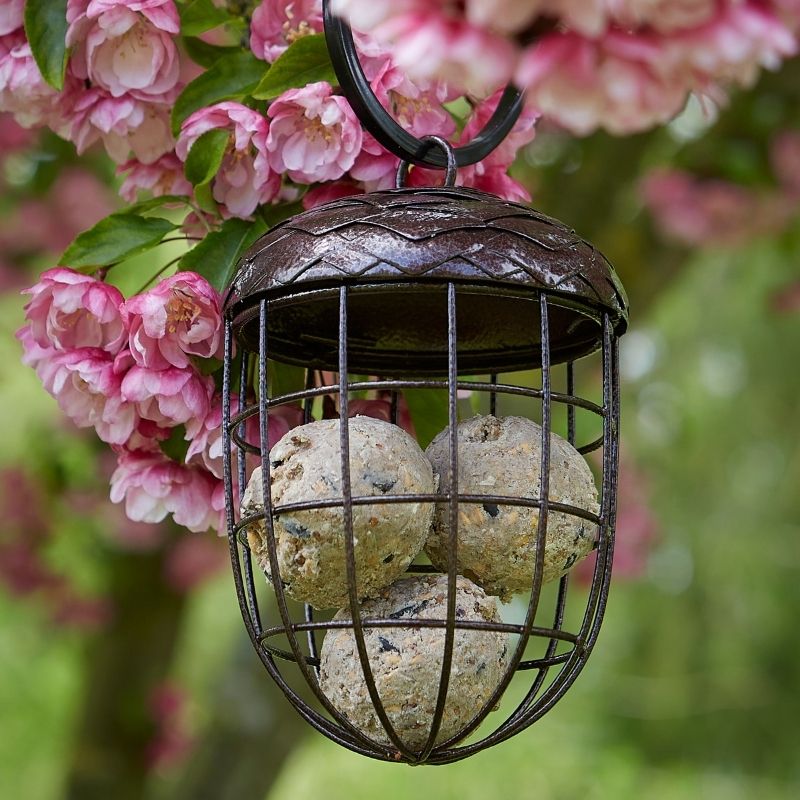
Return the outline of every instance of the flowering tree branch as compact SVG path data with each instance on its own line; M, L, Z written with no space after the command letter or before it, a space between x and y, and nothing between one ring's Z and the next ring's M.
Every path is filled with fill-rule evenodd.
M46 127L73 144L79 154L101 145L116 167L127 206L80 234L28 293L27 323L18 333L25 359L78 426L92 427L117 455L110 496L135 520L157 521L168 517L196 532L222 525L221 445L217 433L222 403L213 377L219 366L220 296L242 252L273 224L296 211L335 198L392 186L398 161L364 131L339 90L324 41L320 0L232 2L157 0L11 0L0 9L0 108L26 127ZM602 128L619 135L669 122L693 92L711 103L723 103L727 86L749 86L762 67L773 68L797 51L800 4L795 0L687 0L679 3L648 0L472 0L431 3L420 0L332 0L354 27L362 64L375 95L406 129L418 136L436 133L461 145L477 135L495 107L503 84L513 81L527 92L528 105L506 141L482 163L460 170L458 182L522 203L531 199L526 188L507 173L518 152L533 139L539 118L580 135ZM147 253L152 255L140 291L126 298L114 286L115 266ZM410 173L411 186L441 180L434 172L418 169ZM298 421L291 414L276 417L272 440Z

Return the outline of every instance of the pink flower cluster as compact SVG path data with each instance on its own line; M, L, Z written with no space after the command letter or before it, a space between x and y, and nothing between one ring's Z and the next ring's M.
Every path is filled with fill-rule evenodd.
M376 0L332 0L333 8L382 43L391 44L396 63L414 79L444 78L460 92L491 89L511 81L527 90L531 103L547 117L581 136L602 126L614 134L636 132L667 121L682 108L689 92L720 94L719 84L750 85L761 68L772 68L797 52L800 5L793 0L525 0L472 0L435 4L414 0L387 3ZM536 23L540 23L534 43L527 43Z
M114 502L124 502L129 519L156 523L170 513L177 523L196 531L220 527L224 498L218 465L222 452L208 428L220 426L220 396L215 393L213 379L197 370L193 360L220 357L221 325L218 293L196 273L178 272L148 291L125 300L115 287L69 269L58 268L45 271L38 283L25 292L32 297L26 307L27 323L17 334L24 348L23 361L33 367L62 410L80 427L94 427L99 438L113 446L119 461L111 481L111 497ZM185 426L186 438L192 443L184 464L172 461L159 446L180 425Z
M169 125L170 108L181 88L179 54L174 38L181 30L174 0L69 0L67 6L67 29L66 43L70 50L64 89L59 93L45 83L35 63L22 26L22 0L13 0L0 8L0 110L11 111L19 123L27 127L46 125L75 144L80 154L97 141L102 142L111 158L120 163L127 161L132 153L137 163L151 164L172 150L174 144Z
M791 158L797 159L794 175L790 170L777 175L782 179L777 189L754 190L722 179L700 178L686 172L675 170L655 170L644 179L641 186L642 198L659 231L667 238L688 246L736 247L758 236L776 233L784 228L796 215L800 197L800 149L796 136L789 133L778 137L773 145L773 158L778 160L778 166L789 166L786 162Z

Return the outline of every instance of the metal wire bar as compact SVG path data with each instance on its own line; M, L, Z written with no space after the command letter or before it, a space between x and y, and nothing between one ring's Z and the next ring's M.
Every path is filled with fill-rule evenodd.
M539 660L541 667L532 685L519 707L526 709L538 694L542 687L549 671L548 667L552 665L555 651L558 643L556 639L551 639L546 650L544 657ZM563 622L569 586L569 572L560 578L553 625L553 629L560 629ZM567 409L568 417L568 440L571 445L575 446L575 410L573 405L569 405ZM566 373L567 395L574 394L574 363L569 361L566 365ZM556 503L551 503L551 509L556 510ZM568 659L564 657L561 661L555 663L562 663Z
M431 502L444 503L449 501L449 494L435 493L418 493L405 495L353 496L350 501L352 506L398 504L410 504L422 502ZM468 494L458 494L458 502L469 504L482 504L486 503L527 508L540 508L542 504L541 498L527 498L514 496L485 494L478 495ZM341 507L344 502L342 497L281 504L273 507L274 515L293 513L299 511ZM549 506L553 510L581 518L599 525L603 518L580 507L549 500ZM256 513L242 518L241 527L245 527L251 523L263 518L263 513Z
M449 473L447 510L449 531L447 546L447 621L445 631L441 671L435 707L428 738L419 756L420 761L426 760L433 748L441 726L451 674L455 634L458 526L458 452L457 359L457 307L455 286L451 281L447 288L448 350L448 442L449 455L448 468Z
M307 640L310 656L307 662L315 668L317 679L319 679L319 658L318 649L315 636L315 631L309 630L307 634ZM313 397L307 397L303 404L303 423L307 424L312 421ZM314 371L311 369L306 369L305 373L305 389L311 389L314 385ZM307 622L313 622L314 616L314 609L310 604L304 603L304 615Z
M575 409L574 405L569 404L567 408L568 422L568 441L574 447L576 443L576 428ZM573 396L575 391L574 363L571 361L566 364L566 396Z
M492 390L490 393L490 413L492 416L496 416L497 408L497 391ZM497 373L492 373L489 378L489 384L496 386L497 384Z
M343 500L343 519L346 565L348 584L348 599L354 639L367 689L379 720L390 740L402 757L413 758L413 754L400 738L389 720L375 683L369 659L361 621L357 584L352 508L351 500L352 496L350 473L348 407L348 350L347 285L342 285L340 289L339 302L339 413L341 467L341 481Z
M583 621L574 649L559 673L541 697L527 709L518 708L517 712L491 736L474 744L446 752L431 759L431 763L443 764L462 759L488 746L505 740L527 728L547 713L572 685L585 664L597 639L607 600L611 571L615 518L616 477L618 457L619 393L618 366L618 344L609 317L605 314L603 349L603 403L607 412L604 422L604 446L600 538L597 559Z
M369 748L376 745L349 723L327 699L321 691L315 674L310 671L301 652L299 643L293 629L278 562L271 497L271 486L268 438L267 375L268 330L267 317L268 301L262 298L260 305L258 368L259 398L264 407L259 419L259 428L261 459L261 484L264 507L264 521L270 570L280 618L288 631L287 636L290 648L306 682L324 707L345 730L338 732L337 738L346 737L351 744L359 742ZM314 722L316 728L332 729L329 723L295 694L294 705L300 704L301 708ZM258 645L260 639L257 635L254 640Z
M381 618L362 618L361 627L365 629L380 628L444 628L449 620L444 618L432 619L427 618L397 619L391 617ZM521 635L529 628L523 624L497 622L486 620L472 620L458 619L455 625L457 629L502 632ZM291 623L291 631L350 629L354 627L352 620L345 619L333 620L328 621L300 622ZM552 638L572 643L577 643L578 635L566 631L530 626L530 635L542 638ZM261 639L286 633L284 626L274 626L261 633Z
M232 450L230 435L231 429L231 372L233 341L231 322L226 319L224 330L223 404L223 474L225 483L226 517L229 533L229 547L236 594L245 627L259 657L271 677L290 703L295 707L304 719L334 741L349 749L370 757L380 757L372 746L365 746L314 712L288 685L277 668L272 657L266 649L260 646L246 594L238 544L232 532L236 513L233 491Z
M248 600L248 604L256 633L261 632L262 625L257 596L254 585L253 575L252 554L248 547L243 551L243 557L245 576L245 586ZM242 407L246 402L248 387L247 379L250 362L249 354L243 350L241 356L239 383L239 402ZM238 499L240 503L246 482L246 462L247 454L245 450L237 447L238 485L239 490ZM239 438L246 438L246 420L242 420L235 430Z
M440 379L381 379L371 381L355 381L347 384L348 392L367 390L436 389L448 389L448 381ZM462 379L456 382L456 389L512 395L542 399L542 390L513 384L473 381ZM271 398L267 402L272 406L294 403L315 397L339 393L339 384L330 384L291 392ZM605 413L601 405L575 395L569 395L557 392L551 392L551 402L575 405L602 417ZM259 405L253 405L240 412L243 416L253 416L259 412ZM233 418L236 423L241 421L238 416Z
M499 701L510 684L521 662L533 628L541 593L549 504L550 434L550 405L551 385L549 355L549 328L547 298L543 293L540 297L540 314L542 398L541 452L538 507L539 513L537 528L534 540L534 567L531 592L525 618L516 647L509 661L502 679L492 694L470 721L457 735L442 743L441 747L445 748L464 738L475 730L489 712ZM487 747L501 728L480 741Z

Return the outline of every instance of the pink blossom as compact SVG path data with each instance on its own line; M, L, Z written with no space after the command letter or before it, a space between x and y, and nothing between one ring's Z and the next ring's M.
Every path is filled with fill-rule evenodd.
M62 352L82 348L100 348L112 355L118 353L128 336L119 310L124 298L116 288L94 278L66 268L56 268L45 271L36 284L23 292L32 296L25 308L34 341L41 347L52 347Z
M271 166L277 172L286 172L292 180L303 183L335 180L342 177L353 165L362 143L362 133L360 125L346 100L342 96L334 95L329 83L319 82L285 92L270 105L269 112L271 120L266 145Z
M345 197L352 196L364 193L364 188L355 183L346 180L323 183L312 187L305 193L302 199L302 205L305 210Z
M701 180L687 173L661 170L649 174L642 184L642 195L659 228L666 236L692 246L702 245L735 246L759 234L780 229L793 212L793 207L780 195L758 194L724 180Z
M182 424L186 425L186 438L190 440L200 428L208 413L214 389L213 379L209 376L202 376L191 368L181 369L176 367L160 370L152 370L136 365L129 369L122 380L121 395L126 402L134 403L140 416L155 423L160 427L169 428Z
M377 142L372 135L364 130L362 141L362 148L355 161L350 171L351 177L362 182L366 191L379 191L394 188L399 159ZM352 193L357 193L358 189Z
M29 146L35 140L35 134L18 124L10 113L0 113L0 151L5 154L23 149Z
M106 351L98 348L82 348L58 354L53 360L56 371L53 377L51 391L61 409L80 427L95 427L99 439L112 444L122 444L127 441L133 432L137 422L136 408L123 400L121 393L122 377L115 371L113 360Z
M722 5L718 14L706 24L670 37L666 41L662 69L668 68L682 75L686 84L701 87L710 80L737 83L746 87L753 84L761 68L776 69L782 59L797 54L798 42L792 32L772 10L757 0L742 0L742 2Z
M628 29L648 25L660 33L671 33L700 26L712 19L720 7L719 0L603 0L610 15L619 23ZM578 20L579 9L575 8L570 21ZM571 0L574 6L580 5L580 0ZM726 4L735 3L739 0L725 0Z
M186 691L177 685L164 682L153 690L150 700L150 707L154 724L153 738L148 742L145 751L145 761L149 770L156 771L172 769L185 760L193 745L193 740L186 732ZM206 540L186 538L182 541L189 542L202 542Z
M125 302L122 312L128 328L130 350L137 364L152 370L159 370L171 367L185 368L190 365L190 356L208 358L221 356L221 324L219 295L206 279L193 272L181 271L158 283L153 289L130 298Z
M392 404L390 399L358 399L350 401L348 405L348 417L365 416L389 422L393 422L392 415ZM416 436L414 425L405 397L401 394L397 401L397 424L413 436Z
M22 363L33 368L46 390L53 395L53 387L58 369L55 360L61 352L52 347L43 347L36 343L32 333L30 325L26 325L16 331L15 335L23 347Z
M615 134L631 133L669 120L683 107L687 92L685 81L676 76L663 74L659 66L665 57L663 42L653 37L627 35L612 31L601 40L592 41L571 33L551 34L525 52L516 73L517 83L528 90L530 102L544 114L578 135L586 135L601 126Z
M169 123L169 106L143 102L129 95L116 98L98 87L78 92L71 98L66 116L67 135L81 154L100 138L110 156L117 164L127 161L132 150L135 157L144 164L151 164L173 149L174 144Z
M147 522L160 522L171 513L176 523L196 532L202 532L220 525L220 514L212 508L211 501L219 482L205 470L182 465L171 460L159 450L135 450L119 449L118 454L118 465L111 478L110 500L115 503L125 501L126 514L132 521Z
M456 132L456 126L452 117L442 104L453 99L445 82L422 79L415 81L410 80L403 70L399 68L388 54L373 46L367 50L373 54L367 61L372 63L371 87L383 106L390 110L397 121L401 126L416 136L436 135L447 138ZM362 50L364 41L362 36Z
M770 145L770 160L777 179L781 185L785 187L789 194L795 198L800 198L800 132L788 130L775 136Z
M385 51L361 37L359 41L361 50L366 49L367 55L362 57L366 73L370 78L372 89L378 99L404 129L419 137L434 134L448 139L455 133L456 127L454 120L444 107L443 103L450 99L447 87L444 83L424 80L413 82L397 67ZM350 172L351 177L362 182L368 191L384 190L394 187L398 159L375 140L369 132L363 132L362 147Z
M491 152L482 163L487 165L508 167L513 163L519 150L529 144L535 138L536 130L536 125L541 116L538 110L530 103L526 103L519 117L509 133L496 149ZM465 144L471 141L482 131L497 108L502 92L498 91L475 107L465 125L460 138L460 144Z
M474 26L506 33L513 33L521 30L528 26L539 13L543 10L542 6L547 4L547 0L467 0L465 11L466 19ZM591 5L599 5L597 0L587 4L585 0L579 0L584 6ZM559 5L565 0L550 0L550 5Z
M254 54L268 62L274 61L291 43L305 35L321 32L323 28L322 19L321 0L294 0L290 3L285 0L263 0L252 14L250 46Z
M119 191L120 196L131 204L136 201L139 191L147 191L154 197L166 195L179 195L190 196L192 192L191 185L184 176L183 164L173 151L162 156L154 162L148 164L135 159L131 159L118 167L117 174L125 176Z
M78 78L86 78L109 92L114 98L128 94L143 99L161 99L177 85L180 71L178 52L171 35L179 33L177 13L172 0L129 2L125 0L92 0L81 14L80 9L86 3L76 0L70 6L67 44L74 48L71 66Z
M23 26L23 13L25 0L6 0L0 6L0 36L13 32Z
M200 463L217 478L223 478L223 467L222 424L223 419L221 395L216 395L212 402L211 409L203 424L190 443L186 456L187 463ZM268 426L268 447L270 448L291 429L303 423L303 410L294 406L282 405L270 409L267 416ZM258 415L247 418L245 440L258 448L260 440ZM239 398L234 394L231 398L231 416L239 413Z
M346 18L353 27L360 31L368 31L394 14L403 13L410 11L424 8L427 0L331 0L331 6L334 13Z
M262 115L239 103L231 102L221 102L193 113L183 124L176 148L178 157L185 161L193 144L203 134L212 129L226 129L231 131L228 148L219 171L213 181L212 188L214 199L221 204L224 215L248 218L259 204L267 203L277 197L281 184L280 175L270 169L266 148L268 122Z
M414 12L395 14L370 31L379 41L392 42L393 56L398 67L414 79L427 79L438 78L453 86L481 96L509 82L512 77L517 57L516 48L507 38L473 26L462 18L447 15L428 5L424 9Z
M24 127L34 127L48 122L53 114L57 93L44 81L32 55L31 49L22 30L0 37L0 111L10 111L18 123Z
M531 201L531 196L526 187L508 174L506 167L498 166L485 166L480 163L470 168L464 169L460 185L489 193L511 202L522 203L527 203Z

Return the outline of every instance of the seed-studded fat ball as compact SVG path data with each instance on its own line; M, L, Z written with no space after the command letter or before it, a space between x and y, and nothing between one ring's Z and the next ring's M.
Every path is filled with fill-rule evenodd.
M458 505L457 571L471 578L488 592L507 600L513 594L530 590L533 578L539 509L485 502ZM540 489L542 428L532 420L520 417L477 416L458 424L458 490L460 494L507 496L537 499ZM576 449L557 434L550 433L549 501L572 505L595 514L599 512L598 495L590 469ZM542 581L547 582L560 577L592 550L598 526L582 518L550 509L548 514ZM437 568L446 569L449 522L447 504L437 504L432 532L425 546L426 553ZM445 429L431 443L426 451L444 491L449 487L449 429Z
M273 516L279 570L286 594L317 608L340 608L348 601L344 518L342 506L282 513ZM420 551L430 530L434 504L421 502L396 503L352 506L353 529L358 598L371 597L401 575ZM435 491L431 465L414 439L399 427L377 419L359 416L349 419L350 480L352 496L429 494ZM340 435L339 420L322 420L302 425L286 433L269 452L272 506L308 501L342 498ZM261 519L248 526L247 535L251 549L268 578L272 580L267 545L265 522ZM264 511L261 468L255 469L242 498L242 516Z
M427 741L436 704L441 673L445 636L445 627L364 627L363 631L370 665L378 693L389 720L402 741L413 750L420 750ZM459 733L488 700L503 678L507 665L507 633L456 628L448 692L437 743ZM357 729L385 744L391 743L378 717L367 689L352 628L330 629L326 634L321 651L320 688L330 701ZM447 616L447 576L406 577L383 590L378 598L364 602L359 610L361 619L390 619L395 620L436 619L445 620ZM496 600L466 578L458 576L456 586L456 621L501 622ZM342 609L335 615L334 620L351 620L349 609Z

